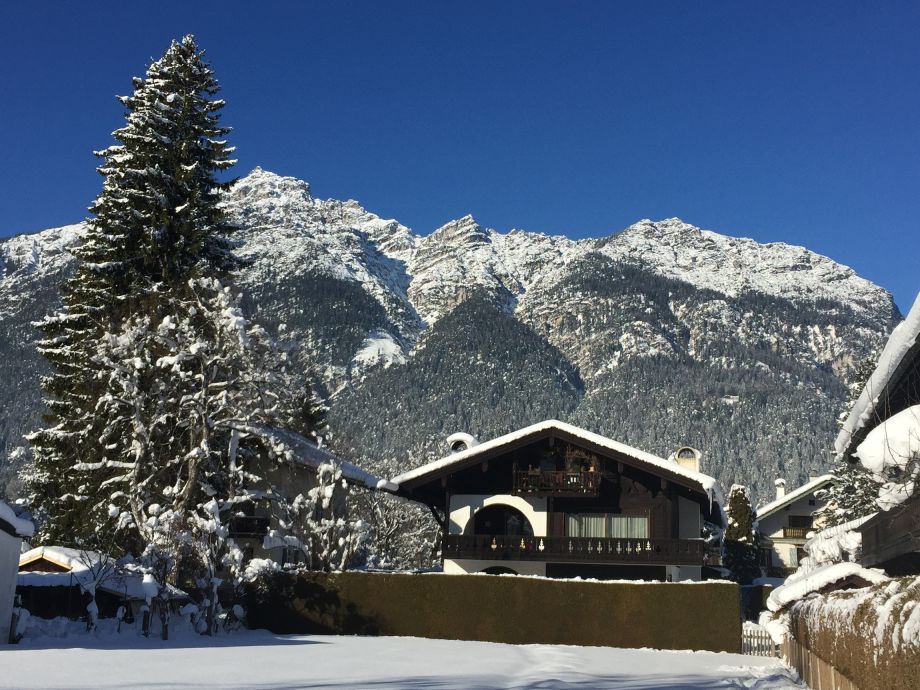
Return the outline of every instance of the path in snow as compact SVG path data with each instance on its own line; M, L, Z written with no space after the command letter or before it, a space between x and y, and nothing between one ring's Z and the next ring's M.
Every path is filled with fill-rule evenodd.
M202 690L216 688L235 690L353 689L378 690L481 690L500 688L519 690L723 690L732 688L755 690L802 690L806 687L779 660L725 654L542 645L515 645L392 637L276 636L259 631L214 639L210 647L203 638L188 637L166 643L130 636L93 639L87 637L45 638L27 641L27 646L0 647L0 688L75 689ZM92 641L92 647L73 647Z

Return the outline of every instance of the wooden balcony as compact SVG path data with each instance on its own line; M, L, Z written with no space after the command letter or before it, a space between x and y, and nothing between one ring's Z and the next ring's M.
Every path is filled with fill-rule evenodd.
M792 539L805 539L808 532L812 531L813 528L799 527L785 527L783 530L783 538Z
M266 517L241 516L231 518L228 525L229 533L229 537L240 538L260 538L265 536L268 532L270 524L270 518Z
M576 495L597 496L602 475L597 472L578 472L533 470L515 471L513 490L517 495L571 496Z
M639 563L702 566L706 558L706 548L703 540L554 537L460 535L446 535L443 544L443 557L457 559L569 562L587 562L621 564L635 564Z

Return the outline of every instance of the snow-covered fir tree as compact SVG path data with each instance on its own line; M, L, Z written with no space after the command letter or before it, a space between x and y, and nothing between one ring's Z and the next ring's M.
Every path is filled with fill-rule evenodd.
M753 511L746 487L738 484L732 486L729 492L727 509L728 523L724 536L723 548L725 565L733 574L734 578L743 584L748 584L761 573L758 564L757 534Z
M820 518L824 527L833 527L876 512L878 508L876 501L881 483L873 475L854 458L838 458L832 469L834 480L829 486L821 490L817 496L826 502L815 514ZM859 363L850 378L847 385L849 397L838 417L841 423L847 418L876 366L877 355L874 353Z
M814 515L822 521L824 527L837 526L874 513L878 511L877 500L881 484L872 473L857 461L843 458L833 466L833 481L830 485L818 492L818 497L826 502Z
M268 504L284 529L290 531L299 512L310 516L307 526L317 531L308 550L324 555L329 568L343 568L357 543L344 512L347 487L333 469L320 474L320 490L291 499L267 478L266 467L288 461L288 450L272 431L287 426L313 436L319 408L307 384L291 371L287 355L263 329L244 318L239 299L227 284L228 269L237 265L228 238L232 228L221 211L217 173L233 164L218 118L217 81L191 36L174 43L134 86L134 95L121 99L128 109L127 125L113 134L120 143L102 152L103 191L93 206L88 239L78 251L79 267L65 290L63 311L44 320L41 349L55 370L45 383L49 409L46 427L30 436L35 452L35 470L28 480L43 521L42 540L95 545L114 533L118 546L140 555L163 589L166 579L195 580L207 596L208 620L214 620L216 574L224 568L237 580L243 572L242 552L229 536L228 522L256 501Z
M103 190L92 206L86 239L75 251L78 268L62 290L63 310L37 324L44 336L38 348L52 366L53 373L43 381L47 408L44 427L30 436L35 458L34 474L29 479L37 515L44 518L39 536L48 541L92 543L105 515L98 512L101 498L93 492L104 483L87 484L73 468L101 462L107 450L101 438L108 432L108 420L96 410L106 382L94 361L100 340L118 331L129 314L156 311L161 295L205 263L224 269L232 262L227 235L232 229L217 205L219 190L216 174L232 165L231 148L221 138L229 131L217 122L223 102L214 98L218 88L212 70L205 64L192 36L171 44L164 56L149 66L146 78L134 78L132 95L118 99L127 108L126 125L112 133L118 144L96 153L104 161L98 169L104 178ZM99 474L115 469L100 467Z

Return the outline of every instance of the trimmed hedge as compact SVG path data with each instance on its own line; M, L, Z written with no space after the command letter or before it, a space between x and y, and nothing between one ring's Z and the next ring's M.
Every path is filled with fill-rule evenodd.
M833 667L862 690L917 690L920 686L920 578L903 578L862 589L836 592L808 598L796 603L790 610L790 631L797 641Z
M263 627L278 633L307 633L389 635L531 644L535 643L740 652L741 640L740 591L735 583L715 582L696 584L666 583L612 583L478 575L348 573L276 573L249 586L246 596L247 622L251 627Z

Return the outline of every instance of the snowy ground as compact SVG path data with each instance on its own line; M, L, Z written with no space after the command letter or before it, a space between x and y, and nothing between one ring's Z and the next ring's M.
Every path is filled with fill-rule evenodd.
M439 690L484 690L488 688L592 690L682 690L749 689L758 690L803 689L793 672L776 660L727 654L537 645L524 646L393 637L277 636L255 630L208 640L190 635L165 643L132 635L25 639L19 646L0 647L0 689L110 689L130 687L143 690L264 689L329 689L409 690L432 688Z

